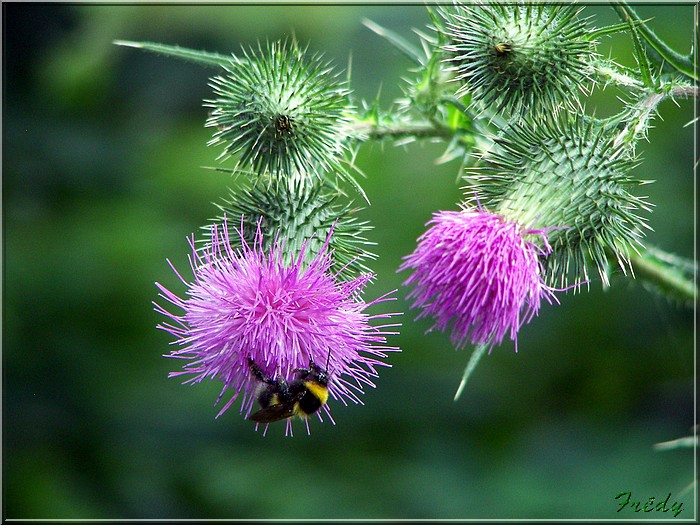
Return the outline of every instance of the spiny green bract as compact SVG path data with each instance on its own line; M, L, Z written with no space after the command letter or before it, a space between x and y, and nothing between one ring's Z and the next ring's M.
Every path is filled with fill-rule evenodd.
M320 251L332 227L333 233L329 245L333 260L332 270L344 281L371 271L365 266L364 262L377 257L365 248L373 244L364 238L364 233L371 229L367 222L359 221L355 215L360 209L338 203L342 197L318 180L313 184L298 185L294 188L276 187L275 191L261 184L232 191L230 197L217 206L225 213L230 228L241 228L241 215L244 219L243 238L252 246L258 221L262 219L263 247L269 249L276 241L280 242L282 255L289 263L296 258L304 242L307 243L306 256L310 261ZM230 235L231 240L238 239L239 235Z
M216 96L215 100L207 100L205 105L212 108L206 126L218 128L209 144L221 145L225 148L219 159L239 154L238 165L248 165L259 175L269 173L276 177L287 177L301 173L320 175L325 172L342 170L339 164L347 151L346 134L349 105L349 91L330 66L317 55L306 58L296 43L277 42L257 49L243 50L242 57L232 56L229 63L224 66L226 73L211 79L210 84Z
M635 196L630 192L636 187L649 181L638 181L628 173L637 164L630 148L617 140L618 130L615 126L604 127L585 117L560 114L557 118L540 119L511 125L496 142L493 149L485 153L478 166L465 169L466 199L472 205L479 205L510 218L527 228L545 229L553 251L543 262L548 283L566 286L589 280L587 265L590 261L597 269L604 284L609 284L609 259L616 259L623 272L631 271L630 252L640 250L645 229L650 229L641 213L651 210L644 197Z
M456 2L453 7L440 9L448 42L442 47L448 56L447 61L455 75L454 80L460 83L457 94L471 93L474 99L499 112L504 111L520 115L532 112L550 112L563 105L572 108L578 107L576 91L581 90L585 93L592 83L590 76L590 64L595 55L595 43L587 26L587 20L577 18L579 10L569 5L550 5L543 3L524 3L508 4L478 3L466 5Z

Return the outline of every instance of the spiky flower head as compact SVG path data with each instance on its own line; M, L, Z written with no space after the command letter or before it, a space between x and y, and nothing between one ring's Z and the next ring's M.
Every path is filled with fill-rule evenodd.
M322 181L318 179L306 184L296 184L291 189L280 185L269 189L260 184L240 187L219 205L223 215L230 218L229 228L234 227L241 217L246 218L242 231L244 240L250 245L254 244L258 222L261 226L263 247L268 250L275 245L277 237L285 239L284 244L279 246L284 261L292 262L304 245L307 258L313 258L318 252L324 250L326 242L333 255L332 271L341 279L352 279L370 271L365 264L366 261L375 259L377 255L367 250L372 243L363 236L372 228L367 222L358 220L357 213L361 210L343 201L343 197ZM230 238L235 244L239 238L234 234ZM332 229L333 235L328 237Z
M609 285L610 260L616 261L623 272L631 272L630 253L641 249L644 230L650 229L643 214L651 209L644 198L633 193L637 187L650 181L639 181L629 173L636 163L632 149L619 138L619 130L614 126L604 126L587 117L560 115L554 118L518 122L503 130L494 147L484 154L478 165L466 168L467 202L478 203L529 228L547 229L552 252L543 262L546 282L552 286L567 287L589 280L588 267L591 263L597 270L604 284Z
M584 90L591 85L590 71L591 62L595 55L595 42L586 20L578 18L580 9L571 5L540 2L497 3L481 2L466 4L455 1L455 5L440 10L448 41L443 47L454 75L454 80L460 83L457 94L470 93L475 101L479 101L499 112L504 111L520 114L531 112L552 111L558 106L576 107L576 90Z
M419 239L415 251L405 258L400 270L412 269L413 273L403 284L414 286L407 298L414 299L413 307L423 309L418 318L430 316L435 319L434 328L444 331L451 329L451 340L458 349L469 343L490 346L500 344L507 334L517 344L517 333L521 326L537 314L543 298L549 302L554 296L543 280L539 258L548 248L546 233L540 230L527 230L517 223L482 209L464 209L460 211L443 211L436 213L428 224L429 228Z
M204 104L212 108L206 125L217 129L210 144L222 145L225 149L219 158L226 158L239 153L238 165L250 165L258 175L269 173L274 177L312 174L318 175L327 171L342 170L340 162L347 150L346 132L349 108L349 91L329 64L316 54L308 58L295 41L269 43L263 48L243 50L241 56L232 55L229 64L224 66L225 74L212 78L210 83L216 97Z
M205 379L222 381L223 385L218 402L227 391L233 394L217 415L223 414L238 397L242 397L240 412L248 416L253 406L259 382L251 372L248 359L253 359L268 377L282 377L289 381L295 376L294 369L307 367L311 361L327 369L330 375L329 396L346 404L348 400L360 404L364 386L374 386L372 379L378 376L377 366L387 366L385 352L399 350L385 345L390 325L373 326L369 322L398 314L369 315L366 311L369 306L389 300L386 295L367 303L359 297L370 276L365 275L346 281L338 281L331 272L331 254L327 251L320 252L309 262L305 262L304 246L292 264L283 263L278 244L265 251L261 245L262 235L259 229L253 246L242 240L238 251L231 247L228 226L212 226L211 242L204 253L194 248L194 239L190 241L192 249L191 265L194 276L192 283L180 278L187 287L187 298L182 298L158 283L161 298L182 311L178 314L154 302L156 310L171 320L158 326L175 337L174 344L182 347L165 356L187 361L182 370L170 373L170 377L185 375L192 376L184 383L198 383ZM330 409L324 404L323 409L330 419ZM291 420L287 419L287 432L291 432Z

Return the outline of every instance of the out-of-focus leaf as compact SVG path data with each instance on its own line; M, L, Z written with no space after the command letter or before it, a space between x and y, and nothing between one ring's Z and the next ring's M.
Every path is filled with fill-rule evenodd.
M117 45L136 48L156 53L178 58L210 67L218 67L230 64L231 59L227 56L216 53L192 50L178 46L160 44L149 42L136 42L120 40L115 40L113 43Z

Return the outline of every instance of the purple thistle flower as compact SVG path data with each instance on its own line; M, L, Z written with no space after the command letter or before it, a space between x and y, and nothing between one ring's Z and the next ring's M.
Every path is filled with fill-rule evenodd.
M544 284L539 256L551 251L544 230L525 230L519 225L499 215L480 210L438 211L427 225L432 225L419 239L415 251L404 259L400 271L410 268L415 271L403 284L415 286L407 297L415 300L412 306L424 309L416 318L431 316L436 320L434 326L443 331L452 326L451 340L458 349L470 342L476 345L488 345L489 349L501 342L507 333L515 343L517 352L517 333L520 327L537 314L542 297L551 303L553 289ZM526 235L541 235L543 248L525 238Z
M263 238L259 223L252 248L243 240L242 229L236 230L242 248L235 250L231 247L226 220L222 226L211 227L211 240L200 254L195 248L193 238L189 240L192 251L190 262L195 281L189 283L172 268L188 289L185 300L156 282L161 297L184 312L179 316L154 302L156 311L170 318L175 324L164 323L157 326L176 337L173 343L184 347L165 356L188 361L181 371L171 372L168 376L193 375L184 383L198 383L207 378L224 382L217 403L228 389L233 393L216 417L222 415L238 397L242 395L241 412L250 415L260 383L251 373L248 361L251 357L267 377L282 377L289 381L295 377L294 369L308 367L310 361L327 368L330 375L329 396L347 405L347 401L363 404L358 396L366 385L375 387L371 379L378 376L376 366L391 366L383 361L387 351L399 351L396 347L385 346L387 335L396 333L386 330L394 325L372 326L370 320L391 317L398 314L369 315L365 312L369 306L392 299L386 294L366 304L359 296L372 275L365 274L348 281L340 281L331 272L332 258L327 248L332 232L320 251L309 262L305 262L306 242L293 262L285 264L278 241L267 253L262 246ZM328 404L322 408L332 421ZM287 433L291 434L291 420L287 419Z

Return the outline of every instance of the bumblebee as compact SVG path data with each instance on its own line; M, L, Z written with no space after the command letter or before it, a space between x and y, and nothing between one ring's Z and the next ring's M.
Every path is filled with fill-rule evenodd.
M275 379L265 376L261 369L250 356L248 360L250 370L254 377L265 386L260 390L257 400L262 408L247 418L258 423L268 423L296 416L306 417L320 409L326 403L328 396L329 373L310 360L308 368L299 368L293 370L298 376L290 382L278 375Z

